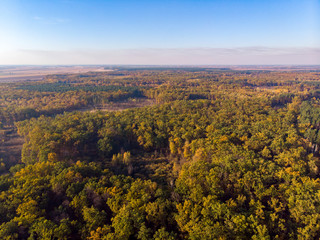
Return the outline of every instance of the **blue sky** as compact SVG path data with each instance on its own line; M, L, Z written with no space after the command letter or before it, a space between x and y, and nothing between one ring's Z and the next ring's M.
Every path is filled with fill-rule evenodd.
M237 0L210 0L143 1L59 0L0 0L0 64L320 64L320 0Z

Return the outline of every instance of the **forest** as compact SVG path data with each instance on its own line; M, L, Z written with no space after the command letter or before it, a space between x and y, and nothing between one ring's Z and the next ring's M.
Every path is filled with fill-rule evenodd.
M320 239L320 71L300 70L233 70L229 68L170 68L120 67L111 71L47 75L44 80L0 83L0 239L70 239L111 240L152 239L157 240L190 239L194 240L219 239L254 239ZM21 146L11 146L15 139L21 139Z

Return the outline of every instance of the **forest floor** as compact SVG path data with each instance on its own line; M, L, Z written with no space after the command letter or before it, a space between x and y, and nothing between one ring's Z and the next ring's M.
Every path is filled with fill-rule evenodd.
M3 130L1 130L0 137L0 158L2 158L7 164L5 165L9 165L12 166L20 162L21 158L21 153L22 147L24 143L24 138L18 135L15 128L13 127L8 127Z

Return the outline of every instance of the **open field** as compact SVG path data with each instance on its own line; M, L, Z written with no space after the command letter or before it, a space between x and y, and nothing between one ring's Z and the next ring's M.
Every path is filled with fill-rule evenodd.
M44 79L45 76L52 74L71 74L91 72L114 71L111 69L105 69L105 66L100 66L94 65L96 66L0 66L0 83L11 82L23 81L27 80L32 81L38 81ZM263 65L259 66L247 65L238 65L232 66L226 65L220 66L197 66L198 70L209 68L214 68L228 70L258 70L281 71L320 71L320 66L307 66L273 65ZM160 66L143 66L142 70L143 69L148 70L152 70L149 68L160 70L163 68ZM134 66L121 66L120 68L127 69L125 70L135 68ZM191 66L180 66L177 68L182 69L193 67ZM174 68L172 65L168 69ZM140 70L141 66L138 67Z
M109 70L104 70L104 68L100 66L0 66L0 82L7 82L20 81L29 80L34 81L41 80L47 75L54 74L79 73L83 73L91 71L97 72L98 71L111 71Z
M243 66L240 65L236 66L232 66L231 69L234 70L260 70L279 71L320 71L320 65L241 65Z

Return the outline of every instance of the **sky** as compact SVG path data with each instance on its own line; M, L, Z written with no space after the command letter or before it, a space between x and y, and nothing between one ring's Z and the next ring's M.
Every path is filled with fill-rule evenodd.
M170 0L149 0L143 1L103 0L0 0L0 65L24 65L101 64L183 65L273 65L277 64L304 65L320 65L320 0Z

